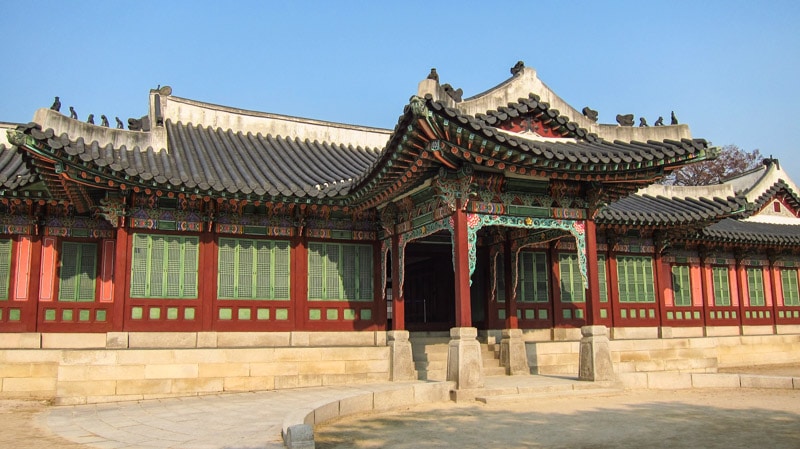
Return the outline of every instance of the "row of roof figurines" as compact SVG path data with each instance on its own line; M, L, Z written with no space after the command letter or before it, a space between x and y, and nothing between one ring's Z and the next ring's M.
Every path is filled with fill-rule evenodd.
M462 101L463 90L461 88L455 89L449 84L443 84L442 88L448 96L458 103ZM621 126L633 126L634 122L634 114L616 114L616 122ZM582 109L582 115L596 123L598 119L598 112L592 109L587 106ZM510 70L512 76L517 76L522 72L525 66L523 61L518 61ZM439 78L436 68L432 68L427 78L432 79L438 82ZM659 116L655 121L654 126L664 126L664 120L663 116ZM649 125L644 117L639 117L639 127L648 127ZM673 110L671 113L671 125L678 125L678 120Z
M443 84L442 87L447 94L456 102L462 102L463 89L455 89L449 84ZM621 126L633 126L634 122L634 114L616 114L616 122ZM582 110L583 115L594 122L598 121L598 112L586 106ZM142 124L142 119L136 119L130 118L128 122L130 130L139 131L143 129ZM525 66L523 61L518 61L510 70L513 76L520 74ZM60 113L61 104L60 99L57 95L50 109ZM432 79L438 82L439 78L436 68L432 68L427 78ZM73 106L69 106L70 118L78 120L78 116ZM105 115L101 115L101 122L100 126L110 127L108 119ZM648 127L647 120L643 117L639 117L639 127ZM117 117L115 117L117 129L124 129L124 123ZM664 120L661 115L655 122L653 126L664 126ZM678 121L673 110L671 113L671 125L677 125ZM88 114L87 123L95 125L94 114Z

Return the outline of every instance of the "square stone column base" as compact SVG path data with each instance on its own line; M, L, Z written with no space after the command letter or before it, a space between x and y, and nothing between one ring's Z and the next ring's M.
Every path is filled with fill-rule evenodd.
M411 345L409 339L409 332L405 330L395 330L387 332L387 344L390 349L390 381L405 381L417 379L417 374L414 365Z
M477 329L472 327L466 327L464 328L451 328L450 333L451 339L449 343L447 365L447 380L455 382L457 389L472 389L484 387L484 380L481 351L479 342L477 340Z
M522 329L502 329L502 337L500 345L500 357L501 365L505 367L507 375L525 375L530 374L530 368L528 364L527 353L525 343L522 337Z
M600 325L593 326L584 326L581 328L582 338L580 344L579 375L579 380L586 381L613 381L615 378L610 352L608 333L608 327Z

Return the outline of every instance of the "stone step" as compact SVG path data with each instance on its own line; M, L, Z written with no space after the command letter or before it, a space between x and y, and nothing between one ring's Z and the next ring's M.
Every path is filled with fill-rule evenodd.
M484 376L505 376L506 372L505 367L499 366L499 360L498 362L498 366L488 366L488 367L484 365L483 372Z
M533 393L517 393L505 394L483 395L477 395L474 400L486 404L499 404L511 402L531 401L536 399L562 397L605 396L610 396L617 395L623 391L619 389L603 388L586 388L582 389L566 389L554 391L541 391Z
M417 370L429 370L427 371L436 370L447 370L447 360L446 360L426 361L415 361L415 366Z
M441 381L446 381L446 369L442 370L432 370L418 369L418 380Z

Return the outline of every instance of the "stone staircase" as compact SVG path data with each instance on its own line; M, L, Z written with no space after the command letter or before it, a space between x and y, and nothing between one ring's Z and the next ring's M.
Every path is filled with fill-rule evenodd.
M420 380L445 381L447 373L447 362L449 342L450 341L449 332L411 332L410 339L414 363ZM500 365L500 345L495 343L480 343L483 366L483 373L485 377L492 376L505 376L505 368Z

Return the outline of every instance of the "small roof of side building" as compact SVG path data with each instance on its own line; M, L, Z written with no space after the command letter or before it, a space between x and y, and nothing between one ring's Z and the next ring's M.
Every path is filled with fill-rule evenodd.
M3 192L0 196L4 196L6 190L12 191L15 189L23 187L35 181L36 177L25 163L21 154L17 151L17 147L8 141L8 137L7 132L16 129L18 124L0 122L0 188Z
M686 240L778 246L800 244L800 199L796 185L781 169L778 160L767 159L761 166L716 185L702 186L668 186L655 184L642 189L630 196L610 204L599 212L597 219L599 223L609 226L624 225L683 228L689 230L681 239Z

